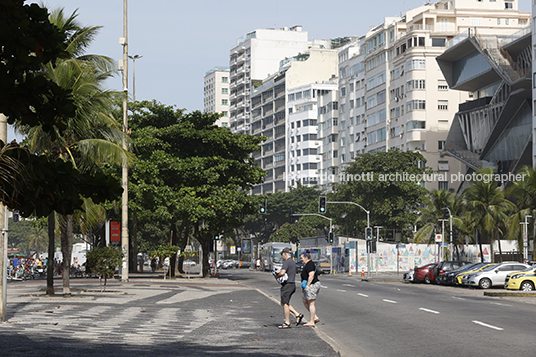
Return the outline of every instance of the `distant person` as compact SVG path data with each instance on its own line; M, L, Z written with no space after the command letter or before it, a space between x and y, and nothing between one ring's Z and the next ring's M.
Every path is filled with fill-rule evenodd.
M283 324L277 327L280 329L290 328L290 312L296 317L296 325L300 324L304 316L304 315L297 312L290 304L290 300L296 289L295 282L296 266L289 248L284 248L281 253L284 260L281 270L274 276L276 280L286 274L288 277L286 281L282 282L281 287L281 306L283 307L285 320Z
M316 309L315 302L318 294L321 288L321 284L318 278L315 265L311 258L310 251L307 249L301 253L300 258L304 265L301 275L303 298L303 303L310 314L310 320L302 326L315 327L316 323L320 321L316 314Z
M14 269L17 269L20 263L20 260L16 257L14 257L13 260L12 259Z
M261 270L261 261L262 260L258 259L256 261L256 270L259 271Z
M156 257L153 257L151 260L151 262L150 264L153 274L156 270L157 265L156 258Z

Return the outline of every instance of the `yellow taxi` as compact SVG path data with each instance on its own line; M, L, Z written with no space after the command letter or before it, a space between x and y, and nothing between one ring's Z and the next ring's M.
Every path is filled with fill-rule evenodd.
M475 269L470 270L468 271L464 271L464 272L457 275L456 278L456 282L458 285L462 285L462 279L470 274L482 271L485 268L491 265L497 265L494 263L483 263L479 266L476 266Z
M507 275L505 282L505 289L514 290L531 291L535 290L536 282L536 266L532 266L523 271L511 273Z

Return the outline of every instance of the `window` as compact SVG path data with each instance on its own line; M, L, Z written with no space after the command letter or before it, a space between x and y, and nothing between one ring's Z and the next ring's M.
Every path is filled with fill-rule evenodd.
M509 2L505 1L505 9L508 10L512 10L513 8L513 2Z
M346 96L346 87L341 87L341 96Z
M449 129L449 121L447 120L438 120L438 130L441 131L448 131Z
M448 171L449 169L449 162L447 161L438 161L438 171Z
M290 102L295 100L295 94L289 94L288 97L288 101Z
M414 110L424 110L426 109L425 100L411 100L413 101L409 101L406 105L407 112Z
M222 99L222 105L228 105L228 100L226 99Z
M432 45L432 47L445 47L446 43L446 39L444 38L433 38L431 39Z
M221 93L224 94L228 94L228 88L222 88L222 89Z
M446 81L447 80L438 80L438 90L448 90L448 85Z
M228 83L228 77L222 77L222 83Z
M438 142L438 150L441 151L445 149L445 142L447 141L441 140L439 141Z
M439 190L443 190L448 191L448 181L438 181L438 188Z
M426 62L425 59L415 59L407 62L406 66L406 70L409 71L417 69L424 69L427 67L425 66Z
M224 117L228 117L228 112L226 111L224 111L222 112Z
M438 103L438 110L448 110L448 101L446 100L439 100Z
M426 122L424 121L409 121L406 126L408 131L414 130L417 129L425 129L426 127Z

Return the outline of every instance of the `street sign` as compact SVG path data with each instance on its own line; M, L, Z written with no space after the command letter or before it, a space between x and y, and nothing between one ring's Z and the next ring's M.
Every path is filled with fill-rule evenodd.
M435 242L437 243L441 243L442 241L442 234L436 234L435 237Z

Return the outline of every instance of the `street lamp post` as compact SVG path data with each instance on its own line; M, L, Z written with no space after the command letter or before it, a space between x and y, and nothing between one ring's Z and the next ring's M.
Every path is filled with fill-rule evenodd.
M135 54L137 55L129 56L128 57L133 60L133 102L136 102L136 98L135 83L136 83L135 79L135 75L136 71L135 70L135 66L136 60L141 58L144 57L139 55Z
M525 215L525 221L519 224L523 225L523 256L525 263L528 259L528 225L529 223L527 219L533 217L530 215Z
M127 159L124 157L122 167L122 185L123 189L122 200L122 215L121 238L121 242L122 250L124 255L122 263L121 278L123 282L128 282L129 276L129 243L128 220L128 174ZM123 0L123 37L120 41L123 46L123 131L126 136L128 133L128 60L128 38L127 15L127 0ZM127 144L125 139L123 139L123 149L127 151Z
M453 261L453 232L452 228L453 222L452 214L450 210L446 205L444 208L445 211L445 209L448 211L450 220L450 226L449 245L449 260Z
M376 259L376 267L375 272L377 276L378 270L378 264L379 266L378 258L378 254L377 252L379 244L379 230L384 227L381 226L374 226L375 229L376 227L376 253L375 251Z

